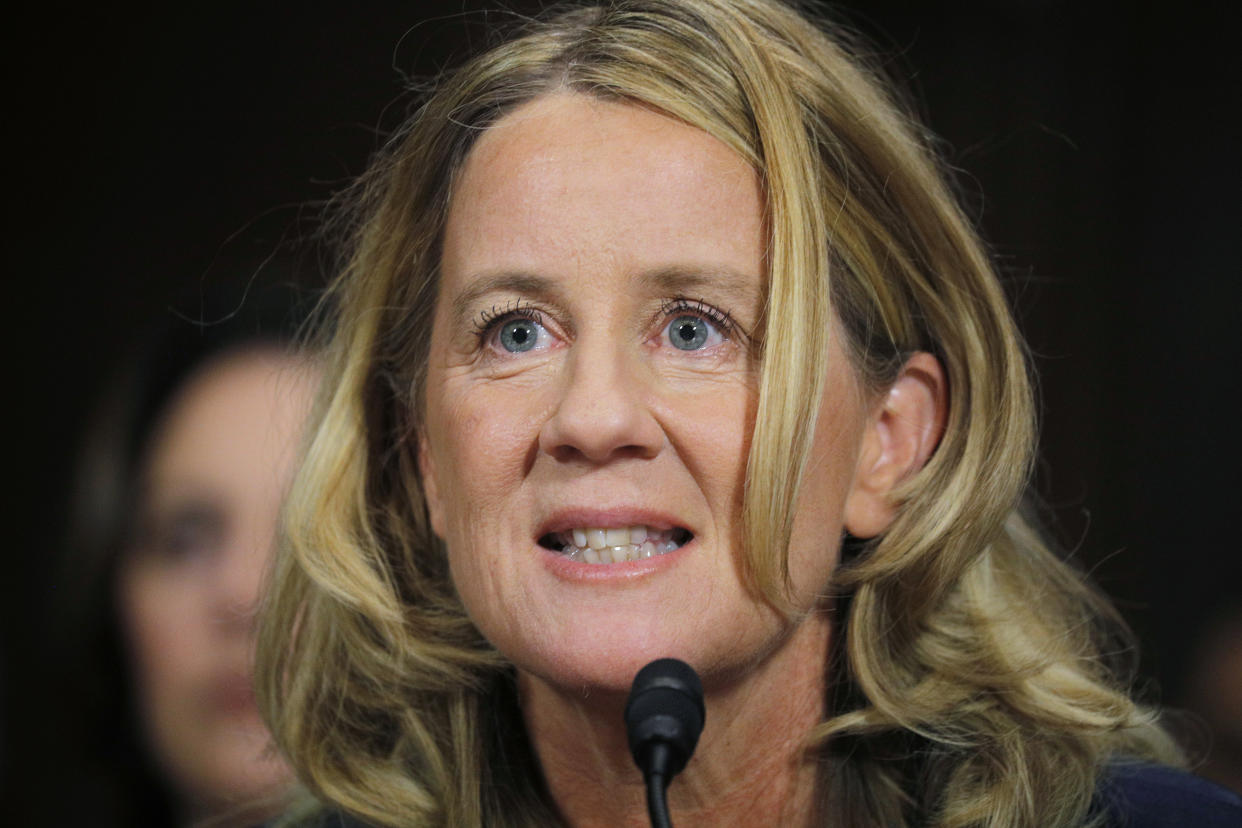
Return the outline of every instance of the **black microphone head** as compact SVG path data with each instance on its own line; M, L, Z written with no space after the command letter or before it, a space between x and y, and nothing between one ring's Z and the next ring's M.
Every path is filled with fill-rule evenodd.
M662 658L647 664L636 675L626 705L624 714L630 750L636 762L645 775L654 771L664 774L667 781L684 767L695 749L705 721L702 685L698 676L688 664L674 658ZM663 769L650 767L658 754L668 763ZM664 745L667 750L653 751L655 745Z

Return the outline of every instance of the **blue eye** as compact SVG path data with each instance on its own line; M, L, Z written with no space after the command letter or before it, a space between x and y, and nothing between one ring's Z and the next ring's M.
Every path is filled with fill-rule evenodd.
M700 350L710 344L716 344L713 340L719 341L722 337L711 323L699 316L683 315L673 319L668 326L667 335L669 342L677 349L688 351Z
M734 338L735 333L739 330L729 313L703 300L678 297L663 302L662 311L670 321L663 330L662 337L677 350L692 352L713 349Z
M541 325L533 319L520 317L515 317L503 323L499 330L499 341L502 348L510 353L521 353L535 349L539 343L540 334L543 329Z

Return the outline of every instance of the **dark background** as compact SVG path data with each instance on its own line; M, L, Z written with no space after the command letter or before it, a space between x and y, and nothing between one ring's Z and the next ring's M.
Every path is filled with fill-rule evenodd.
M1121 606L1144 640L1144 669L1158 698L1175 703L1193 636L1224 602L1242 596L1236 501L1240 465L1239 224L1238 15L1225 4L1183 5L1022 0L934 4L889 0L846 8L920 98L996 254L1036 357L1044 401L1040 489L1055 511L1060 536ZM355 175L403 113L402 74L428 75L479 36L482 2L443 2L240 8L217 4L67 10L47 5L9 30L9 222L4 286L6 362L17 374L7 382L11 466L0 629L3 756L11 780L57 776L55 757L42 755L40 733L57 725L56 704L73 704L72 688L48 687L43 631L78 436L111 368L150 319L175 312L196 316L192 293L293 279L317 282L322 258L312 243L319 203Z

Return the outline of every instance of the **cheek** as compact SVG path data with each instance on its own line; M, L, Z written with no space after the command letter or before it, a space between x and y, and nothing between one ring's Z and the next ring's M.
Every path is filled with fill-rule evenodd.
M842 515L848 478L843 480L826 469L805 475L791 536L789 554L789 566L797 605L809 609L826 592L839 559L840 544L844 523Z
M198 654L204 651L203 635L195 622L197 605L193 592L166 574L144 571L140 566L138 570L123 573L118 584L119 620L135 676L135 687L142 700L145 717L157 721L179 719L195 704L194 689L202 671Z
M537 444L537 424L533 418L517 411L511 401L492 401L482 398L465 404L446 406L429 426L428 441L444 523L445 541L462 540L476 532L481 524L499 518L527 473Z
M812 453L805 470L790 541L790 570L798 604L809 608L825 593L839 559L841 537L844 529L845 504L852 486L861 446L862 425L858 419L839 410L833 411L827 405L821 414Z
M505 603L505 585L517 579L508 569L514 562L512 548L525 540L517 531L523 507L524 484L538 444L538 412L523 411L524 400L488 393L488 389L475 387L454 395L450 387L431 403L428 413L428 446L441 521L440 530L447 549L452 581L472 617L481 622L478 614Z
M671 383L663 397L659 417L680 460L697 480L706 481L718 491L724 488L738 497L743 486L757 411L757 381L750 371L737 376L706 383Z
M742 388L734 392L690 398L689 402L670 408L667 421L674 424L665 429L680 459L707 499L722 536L738 543L742 541L740 517L744 503L745 480L755 413L754 396Z

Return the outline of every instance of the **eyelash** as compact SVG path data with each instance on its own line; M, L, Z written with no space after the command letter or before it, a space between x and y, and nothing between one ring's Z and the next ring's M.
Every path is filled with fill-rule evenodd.
M697 315L705 318L719 329L720 333L726 338L733 338L740 332L740 328L729 312L716 307L700 299L691 299L687 297L677 297L672 299L664 301L661 306L661 312L666 318L682 315Z
M660 310L663 317L667 318L682 315L697 315L706 319L718 328L721 334L727 338L732 338L743 331L729 312L716 307L702 300L682 296L662 301ZM522 300L511 300L502 306L494 305L489 309L482 310L474 323L473 332L481 344L492 335L499 324L514 318L528 319L542 326L542 314L531 302Z
M511 300L503 306L494 305L489 309L482 310L474 324L474 334L481 343L492 334L498 324L513 318L522 318L530 320L542 326L542 315L531 303L520 300Z

